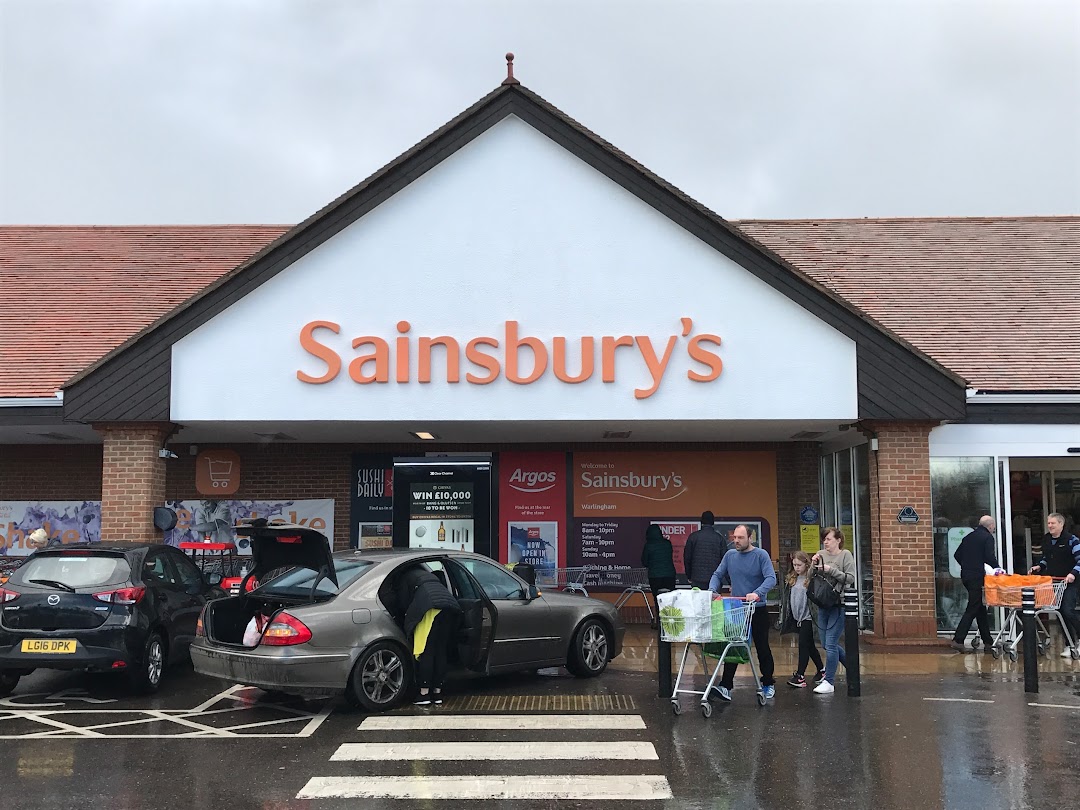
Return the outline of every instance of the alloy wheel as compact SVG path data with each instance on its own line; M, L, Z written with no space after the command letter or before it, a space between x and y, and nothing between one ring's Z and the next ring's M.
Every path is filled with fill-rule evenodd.
M163 652L161 642L155 639L151 644L148 651L147 660L147 679L150 684L157 685L160 681L163 669Z
M582 659L589 670L594 672L600 670L606 664L608 655L608 645L607 634L601 626L594 624L587 628L583 635L582 646Z
M398 655L389 649L381 649L373 653L364 663L361 673L361 686L366 697L374 703L383 704L391 702L400 694L404 682L405 672L402 662Z

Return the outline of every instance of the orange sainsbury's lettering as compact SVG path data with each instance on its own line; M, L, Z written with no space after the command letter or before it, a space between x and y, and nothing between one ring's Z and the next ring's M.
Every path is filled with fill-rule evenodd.
M356 384L432 382L432 378L452 384L460 382L463 359L466 363L465 382L485 386L501 378L516 385L529 385L549 374L562 383L573 385L594 380L598 364L602 383L612 383L632 377L634 398L644 400L656 394L664 383L669 366L690 361L685 375L689 381L708 383L720 378L724 364L714 347L721 347L720 335L705 333L693 335L693 319L684 316L670 334L660 339L648 335L580 336L575 350L570 347L570 339L563 336L535 337L521 329L517 320L503 321L504 341L487 335L466 340L448 335L412 337L412 324L406 320L397 321L393 340L369 334L350 341L354 354L348 365L348 376ZM305 384L324 384L337 379L342 369L342 352L334 348L332 336L316 340L317 329L340 335L340 324L318 319L302 326L299 335L300 347L327 367L319 376L297 369L296 378ZM445 357L445 376L432 370ZM618 354L618 348L635 348L639 351ZM339 347L346 341L339 337Z
M340 372L342 364L340 356L330 348L316 341L313 335L314 331L320 328L327 329L336 334L340 334L341 325L328 321L312 321L302 327L300 335L300 344L303 349L326 364L328 369L322 376L316 377L299 370L295 374L301 382L312 384L319 384L326 383L336 378Z

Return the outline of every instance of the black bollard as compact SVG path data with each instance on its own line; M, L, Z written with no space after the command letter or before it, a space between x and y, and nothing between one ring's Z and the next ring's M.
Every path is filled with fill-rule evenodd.
M1038 674L1038 659L1037 654L1038 642L1035 613L1035 591L1033 587L1023 587L1022 592L1022 620L1025 693L1039 693Z
M853 586L846 589L844 593L845 619L845 646L847 691L849 697L861 697L861 683L859 646L860 642L859 621L859 607L857 588Z
M656 608L658 617L657 626L657 633L658 649L657 653L658 675L658 696L662 699L670 699L672 694L671 649L671 643L663 640L662 635L663 631L659 617L659 603L657 598ZM656 596L669 592L668 589L658 589Z

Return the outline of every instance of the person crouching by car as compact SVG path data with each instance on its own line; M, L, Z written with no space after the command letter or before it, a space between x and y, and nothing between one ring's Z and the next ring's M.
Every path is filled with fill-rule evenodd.
M673 561L673 551L671 542L663 533L659 525L652 524L646 529L645 542L640 561L647 571L650 588L655 599L659 590L674 591L676 586L676 571Z
M420 697L415 703L422 706L442 703L442 689L447 674L449 651L453 644L461 610L460 605L439 579L429 571L417 566L406 570L397 582L397 601L399 606L406 606L404 617L404 633L412 641L413 655L417 662L416 671Z

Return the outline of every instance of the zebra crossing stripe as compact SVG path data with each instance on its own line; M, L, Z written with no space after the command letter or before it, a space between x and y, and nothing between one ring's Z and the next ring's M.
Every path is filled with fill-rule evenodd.
M607 741L603 742L502 742L495 744L489 742L343 743L332 756L330 761L394 761L507 760L514 761L537 760L659 760L652 743L631 741Z
M644 730L646 726L640 715L433 715L384 715L369 717L362 722L357 730L366 731L451 730Z
M313 777L297 795L297 799L342 798L425 799L454 800L546 800L566 799L589 800L656 800L673 798L666 778L662 776L595 775L530 775L526 776L383 776L361 777Z

